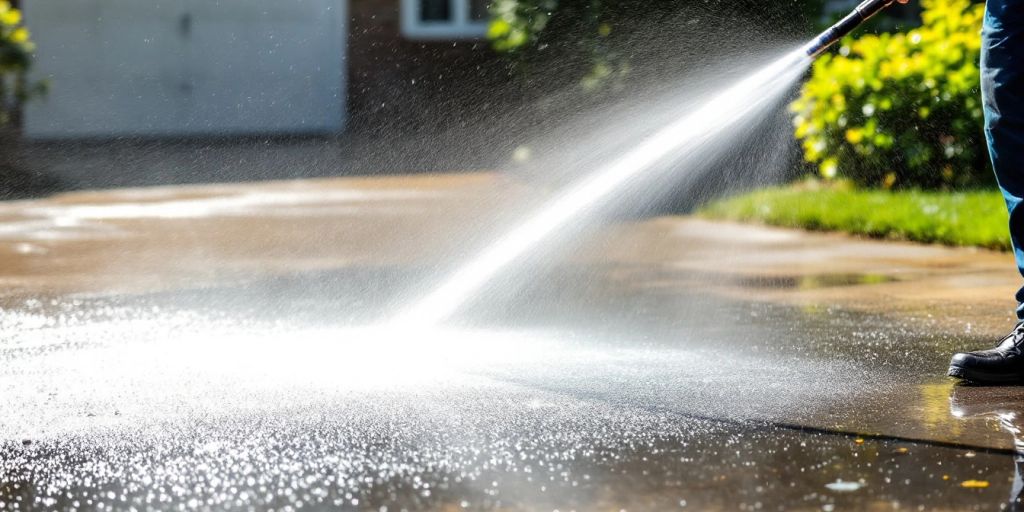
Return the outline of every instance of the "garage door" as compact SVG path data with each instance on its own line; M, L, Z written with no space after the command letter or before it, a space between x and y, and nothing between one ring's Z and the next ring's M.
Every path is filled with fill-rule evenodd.
M30 103L25 112L25 133L31 137L150 136L177 135L339 132L345 118L345 0L25 0L22 5L38 46L35 76L50 80L51 90L46 98Z

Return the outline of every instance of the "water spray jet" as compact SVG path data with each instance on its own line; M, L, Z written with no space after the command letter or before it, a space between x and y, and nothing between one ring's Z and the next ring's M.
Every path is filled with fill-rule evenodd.
M773 106L802 74L811 61L874 15L893 4L897 0L865 0L848 15L804 46L786 55L709 98L700 106L665 126L564 191L524 222L511 230L459 269L446 281L412 307L393 319L393 324L408 327L433 327L447 319L497 274L523 255L611 196L613 192L638 179L648 171L666 162L677 161L676 172L693 173L695 166L678 160L686 155L727 152L726 146L716 145L723 134L730 133Z

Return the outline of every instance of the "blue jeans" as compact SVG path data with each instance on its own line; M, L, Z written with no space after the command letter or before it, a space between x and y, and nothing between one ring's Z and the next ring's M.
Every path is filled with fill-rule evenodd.
M985 132L993 166L1009 212L1009 231L1018 269L1024 275L1024 160L1024 0L987 0L982 43L981 68L982 90L985 118ZM1018 302L1017 316L1024 321L1024 287L1015 295Z

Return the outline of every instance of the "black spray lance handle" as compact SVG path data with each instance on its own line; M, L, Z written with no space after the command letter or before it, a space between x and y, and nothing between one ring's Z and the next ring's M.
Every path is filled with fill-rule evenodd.
M813 58L819 55L870 18L885 8L893 4L896 0L865 0L848 15L837 23L822 33L804 48L806 55Z

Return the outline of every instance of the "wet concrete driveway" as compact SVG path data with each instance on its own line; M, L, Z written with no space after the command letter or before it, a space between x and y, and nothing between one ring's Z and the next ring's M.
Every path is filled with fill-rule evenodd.
M472 303L450 327L416 331L386 324L387 314L429 288L465 247L483 243L488 227L502 221L494 212L533 194L529 188L496 175L355 179L75 194L42 201L0 204L0 330L0 509L60 509L655 510L999 509L1008 507L1021 489L1016 440L1024 413L1024 393L1017 389L957 387L942 376L951 351L985 344L1011 325L1009 297L1017 282L1006 254L878 242L670 217L611 225L535 271L534 279Z

